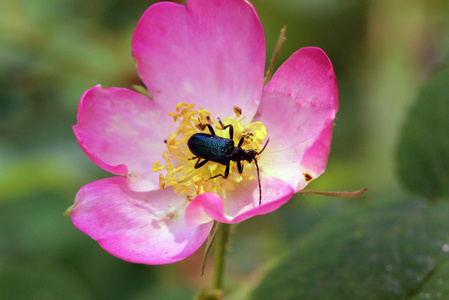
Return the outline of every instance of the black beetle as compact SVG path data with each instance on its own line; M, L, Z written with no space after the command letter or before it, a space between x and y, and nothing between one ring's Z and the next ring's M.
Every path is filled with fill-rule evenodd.
M230 139L221 137L216 135L212 126L209 124L204 125L200 124L200 128L203 130L207 126L211 134L201 133L197 133L191 136L188 141L188 146L191 152L196 156L191 159L198 159L194 167L196 169L200 168L209 161L212 161L226 166L225 174L219 174L208 179L212 179L220 176L224 178L228 178L230 167L230 161L236 161L239 173L242 174L243 170L242 159L250 162L254 161L256 166L259 189L259 206L261 203L262 198L261 191L261 186L258 166L256 156L261 154L267 146L269 139L260 152L251 149L247 150L240 148L244 140L249 134L243 135L236 148L233 139L234 130L231 124L224 126L221 120L219 118L218 120L223 129L229 128Z

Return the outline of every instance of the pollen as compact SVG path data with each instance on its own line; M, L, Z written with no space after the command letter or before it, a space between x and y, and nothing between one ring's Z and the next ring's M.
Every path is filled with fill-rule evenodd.
M256 170L254 162L240 161L245 170L239 175L236 162L231 161L228 178L223 178L220 174L224 175L226 166L219 163L209 161L205 165L195 169L198 158L191 153L187 145L188 140L193 135L200 132L211 134L206 124L210 124L214 130L216 135L228 139L230 138L229 128L223 129L218 118L221 117L223 126L232 124L234 132L233 139L236 147L244 135L244 140L241 148L245 150L253 150L260 152L262 148L263 142L267 135L266 129L262 122L254 122L244 126L241 121L245 119L240 108L234 106L235 117L217 116L212 116L209 110L201 108L194 110L195 104L181 102L176 105L174 112L168 114L176 125L176 130L169 135L164 141L167 149L161 153L161 160L155 162L152 166L152 171L159 172L159 185L161 189L172 187L175 192L186 196L186 200L190 201L200 193L211 192L224 196L225 192L233 191L240 182L257 179Z

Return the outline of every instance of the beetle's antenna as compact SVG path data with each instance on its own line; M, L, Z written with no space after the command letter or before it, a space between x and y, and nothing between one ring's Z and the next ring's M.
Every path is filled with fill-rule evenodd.
M255 163L257 172L258 179L259 191L259 206L261 205L262 195L261 190L261 186L259 170L258 164L256 158L254 158ZM268 139L261 151L256 155L260 155L265 149L266 148L269 141L269 139Z
M261 204L262 197L261 190L261 184L260 180L259 169L258 164L256 159L254 158L255 163L256 167L258 180L259 192L259 207Z
M260 155L265 149L266 148L269 141L269 138L266 143L260 152L256 154Z

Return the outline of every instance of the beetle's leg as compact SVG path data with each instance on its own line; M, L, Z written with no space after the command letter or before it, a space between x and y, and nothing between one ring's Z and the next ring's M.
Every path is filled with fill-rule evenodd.
M252 133L248 133L243 135L242 136L239 142L237 147L240 148L244 141L246 137L254 135Z
M199 118L198 117L198 122L199 122L198 126L199 126L201 130L204 130L206 126L206 124L202 124Z
M243 169L243 164L242 166L241 161L237 161L237 167L240 175L241 173L242 175Z
M206 124L206 125L209 129L209 130L214 137L216 135L213 128L210 124Z
M220 118L218 118L220 124L223 129L223 130L229 127L229 129L230 139L233 140L233 135L234 131L233 130L233 126L230 124L229 124L225 126L222 122Z
M225 170L225 174L224 178L227 178L229 174L230 170L230 163L228 163Z
M198 125L202 131L203 130L204 130L207 126L209 130L214 137L216 135L213 128L209 123L207 124L202 124L200 120L199 119L198 117L199 124Z
M208 180L216 178L221 176L222 177L226 179L228 177L230 169L230 164L228 163L225 170L225 175L221 174L219 174L208 179Z
M242 136L239 142L237 147L240 148L243 143L245 138L247 135L242 135Z
M246 135L242 135L242 136L239 142L237 147L240 148L243 143L244 139L245 139Z
M205 159L201 162L200 163L201 158L198 158L198 159L194 167L196 169L197 169L201 167L209 161Z

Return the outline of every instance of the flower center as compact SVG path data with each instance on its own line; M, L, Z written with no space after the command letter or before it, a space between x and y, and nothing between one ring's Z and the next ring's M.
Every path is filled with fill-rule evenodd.
M221 125L232 125L234 148L238 145L243 136L243 142L240 147L244 150L253 150L258 153L262 150L262 145L267 133L262 122L254 122L244 127L240 122L246 117L241 117L241 108L233 107L236 117L223 118L221 124L218 119L213 120L209 111L201 108L194 110L195 104L189 104L181 102L176 107L176 113L168 113L178 125L177 129L165 141L167 149L162 156L165 162L165 166L161 165L161 161L155 162L152 168L154 172L165 171L159 174L159 188L173 187L175 192L185 195L189 201L199 194L206 192L211 192L223 195L228 191L235 190L235 185L244 180L252 180L256 179L255 165L253 161L240 161L244 171L240 175L235 161L230 161L228 178L224 178L227 166L210 160L202 166L195 169L198 160L204 161L204 157L196 156L189 149L187 142L193 135L201 132L212 135L208 128L207 124L211 125L216 136L226 139L230 139L230 128L223 129ZM208 142L209 135L204 142ZM212 145L209 145L217 148L216 144Z

